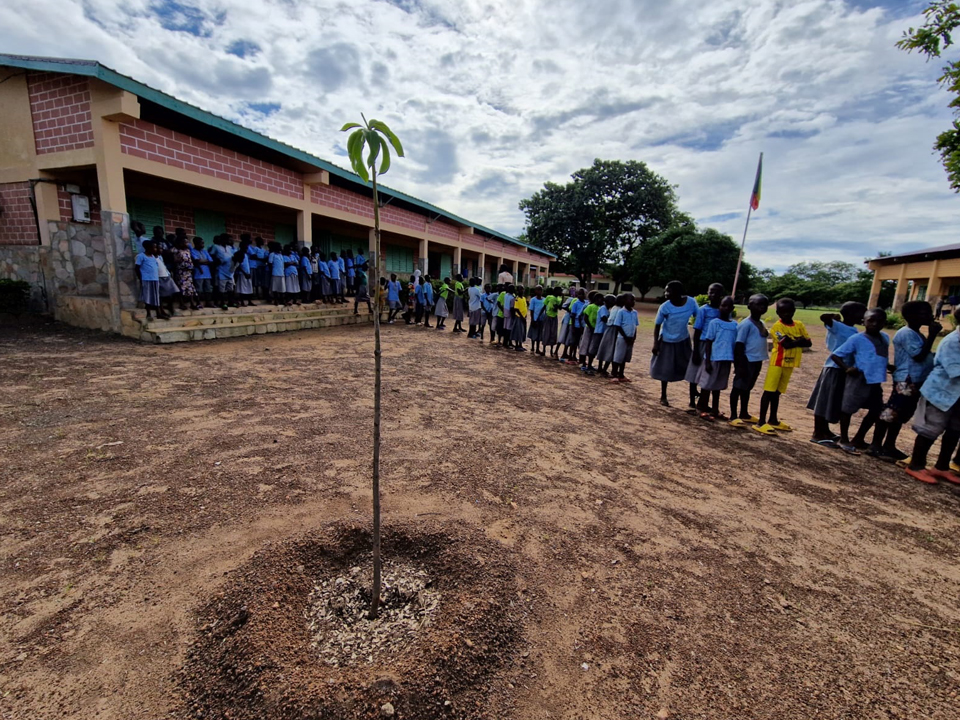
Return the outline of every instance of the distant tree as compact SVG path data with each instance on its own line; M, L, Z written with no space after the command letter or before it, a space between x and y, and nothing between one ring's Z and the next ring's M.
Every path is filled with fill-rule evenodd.
M605 161L597 159L592 166L573 173L572 181L564 185L547 182L540 191L518 203L527 218L526 235L531 243L555 253L557 269L575 275L583 285L606 266L618 285L627 276L623 269L635 249L673 224L678 213L674 188L661 176L639 161Z
M665 286L670 280L680 280L689 296L704 293L712 282L722 282L729 291L732 285L739 254L739 246L729 237L712 228L699 230L691 220L668 229L657 237L642 244L633 255L628 267L629 276L643 295L653 286ZM747 263L741 269L742 291L747 294L754 282L751 274L756 271Z
M941 53L953 45L952 33L960 24L960 6L952 0L935 0L924 10L925 22L921 28L909 28L896 46L911 53L915 50L926 56L928 60L941 57ZM947 173L951 188L960 193L960 122L954 119L952 128L941 133L937 138L933 148L940 153L942 163ZM947 61L938 80L954 97L949 104L956 114L960 113L960 60Z

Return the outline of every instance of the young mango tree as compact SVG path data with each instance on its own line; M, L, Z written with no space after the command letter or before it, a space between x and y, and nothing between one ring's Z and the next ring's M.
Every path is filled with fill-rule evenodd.
M345 123L340 132L352 131L347 140L348 155L354 171L366 182L371 182L374 214L375 244L372 268L369 274L369 287L376 305L379 298L381 239L377 177L386 173L391 165L390 146L400 158L404 156L401 142L385 123L372 118L369 122L361 112L363 123ZM373 556L374 569L369 618L375 620L378 616L381 584L380 521L380 455L381 433L381 391L382 363L380 317L378 306L374 313L375 359L373 461Z

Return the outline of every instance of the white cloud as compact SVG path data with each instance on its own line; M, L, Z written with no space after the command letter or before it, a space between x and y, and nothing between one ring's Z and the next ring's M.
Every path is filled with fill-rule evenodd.
M858 259L878 252L954 242L956 198L930 148L936 134L949 124L948 97L934 85L938 67L893 47L905 27L918 23L919 2L873 7L865 0L742 1L566 0L398 0L225 2L218 0L87 0L83 3L36 0L7 8L0 43L6 52L94 59L208 110L237 120L248 103L280 103L277 113L244 116L242 121L267 134L343 165L341 123L363 112L383 118L407 143L409 159L394 164L387 183L485 225L516 234L524 225L516 203L549 181L563 181L596 158L643 160L679 186L682 209L739 238L758 153L765 152L764 199L753 221L746 258L757 265L782 267L803 259ZM227 51L240 43L260 49L241 58Z

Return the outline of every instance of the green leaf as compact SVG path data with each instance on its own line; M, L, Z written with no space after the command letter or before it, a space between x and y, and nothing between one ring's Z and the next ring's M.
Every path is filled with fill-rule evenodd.
M391 162L390 154L388 144L381 141L382 147L382 154L381 166L379 172L381 175L386 173L389 170Z
M340 131L342 132L346 131L352 128L354 128L363 127L358 123L353 122L344 124Z
M355 168L357 164L362 164L362 156L364 137L364 130L360 129L355 131L348 137L347 147L348 153L351 163Z
M369 152L366 165L370 167L375 167L375 163L380 153L382 141L378 134L372 130L367 130L365 133L365 139L369 147Z
M367 168L361 162L355 165L354 164L354 169L364 182L369 182L369 174Z
M370 127L379 131L386 136L399 157L404 157L404 153L401 142L398 138L390 129L386 124L378 120L370 120Z

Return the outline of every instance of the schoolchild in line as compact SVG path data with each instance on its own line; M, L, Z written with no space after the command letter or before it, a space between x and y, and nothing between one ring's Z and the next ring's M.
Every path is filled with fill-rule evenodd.
M209 304L212 300L213 286L211 268L213 262L212 257L205 248L203 237L194 237L191 253L194 265L194 284L202 303Z
M346 301L341 281L340 265L338 257L335 252L330 252L330 260L327 262L331 288L331 295L335 303L341 304L345 304Z
M536 354L541 356L545 355L542 345L544 323L545 323L546 304L543 294L544 290L542 286L538 285L534 290L534 292L528 304L529 308L529 327L527 335L531 342L531 351Z
M839 436L834 434L830 428L830 424L839 422L846 379L845 374L828 355L807 405L814 413L814 431L811 441L826 447L836 447ZM866 306L858 302L848 302L841 305L839 317L836 313L824 313L820 317L826 329L826 344L830 355L849 338L857 334L856 325L862 324Z
M561 308L564 312L560 325L558 336L558 341L553 354L553 357L561 362L566 362L566 347L570 336L571 322L570 307L576 299L576 287L570 287L567 294L562 303ZM560 354L560 346L564 346L564 353Z
M284 251L285 278L287 305L291 305L295 301L297 305L301 304L300 295L300 286L299 275L300 259L299 254L293 244L289 244Z
M252 307L254 304L252 300L254 291L253 284L253 274L248 253L249 239L240 242L240 246L233 256L232 265L237 298L240 307Z
M624 306L616 315L612 322L618 333L613 356L610 382L628 383L632 381L624 376L625 365L631 361L639 320L637 311L634 309L635 299L632 293L625 293Z
M441 330L445 330L445 322L450 313L450 305L452 302L452 291L450 277L443 278L437 301L435 312L437 319L436 329Z
M414 291L415 299L415 322L417 326L421 326L423 324L423 320L425 305L425 284L422 277L420 277L415 279L415 287Z
M347 290L347 294L351 295L355 294L356 284L356 269L354 256L352 249L347 249L342 257L344 262Z
M299 268L299 282L302 301L306 303L310 301L313 290L313 266L308 248L304 247L300 249Z
M650 377L655 380L659 380L661 384L660 405L670 407L667 392L668 385L685 379L692 355L690 335L688 328L690 319L696 318L699 308L695 299L684 294L683 284L674 279L666 285L666 301L660 305L655 321L654 337L650 367ZM695 397L695 385L691 389L691 398Z
M690 401L690 414L698 414L696 402L698 397L697 382L703 357L703 349L701 345L701 335L711 320L719 316L719 305L725 294L724 286L719 283L713 283L708 288L708 303L698 309L694 323L693 346L691 357L685 375L685 379L689 384Z
M162 309L160 305L159 282L159 272L154 241L147 240L142 243L143 250L137 256L135 260L135 268L141 287L140 299L144 304L146 311L146 319L150 320L153 311L158 319L165 319L169 317Z
M411 276L410 280L407 284L407 294L405 302L405 311L402 315L406 325L411 325L415 324L416 308L416 287L419 283L419 278L415 276Z
M391 273L390 278L387 284L387 302L389 309L387 324L394 324L396 317L402 310L402 304L400 299L401 289L401 283L399 282L395 273ZM351 263L349 270L353 271L355 276L355 271Z
M194 271L193 255L186 235L177 236L174 254L177 271L177 281L181 292L180 309L185 310L184 300L189 301L192 310L197 310L203 308L198 300L199 294L193 279Z
M596 352L596 358L598 365L598 371L600 375L606 378L610 377L609 369L612 362L617 337L619 333L613 322L625 304L625 295L617 296L611 294L604 296L604 307L598 314L599 319L605 308L607 312L604 321L604 328Z
M424 307L423 322L425 328L433 328L429 321L435 305L435 297L433 285L430 276L425 274L420 277L423 285L424 293Z
M498 347L509 347L512 333L513 321L513 310L515 287L513 284L507 284L503 292L498 300L498 306L501 313L498 337Z
M173 304L174 300L180 292L178 287L173 279L160 251L154 242L153 250L158 269L159 285L160 305L166 305L168 316L174 316ZM171 238L171 243L175 241L175 236ZM227 309L225 305L223 309Z
M756 294L749 298L747 307L750 314L738 326L734 351L734 377L730 399L731 418L730 425L734 427L744 427L758 422L759 418L751 415L749 411L750 397L762 370L763 361L767 359L767 342L769 332L763 322L763 317L769 309L769 300L764 294Z
M274 305L286 304L285 259L279 242L271 241L268 245L269 251L267 262L271 273L271 279L270 292Z
M719 410L720 393L728 388L730 372L733 364L738 325L732 317L734 309L734 299L727 295L721 301L719 307L719 316L711 320L701 336L704 352L704 359L698 379L699 388L698 409L702 420L728 420Z
M363 269L355 270L356 289L354 297L354 314L359 316L359 304L363 302L367 304L368 312L372 315L373 309L369 292L368 278L366 273ZM341 296L341 301L345 303L346 301L345 297Z
M568 310L570 321L564 352L561 358L566 364L577 365L576 353L583 333L584 318L583 313L587 305L586 298L586 292L583 288L579 288L573 301Z
M583 310L583 331L578 348L580 364L580 370L587 375L594 375L595 371L592 366L593 358L589 355L595 330L599 311L603 306L603 294L593 291L588 294L588 303Z
M497 307L496 303L498 293L494 291L494 287L489 283L484 285L484 292L482 298L483 321L479 332L481 341L484 339L484 327L488 328L490 339L489 341L492 345L496 340L496 319Z
M483 303L482 301L483 291L480 286L481 280L475 277L469 280L469 286L467 291L469 319L469 329L468 338L472 339L481 338L480 331L483 320Z
M230 249L232 240L229 234L222 234L215 239L212 253L216 266L216 285L221 309L226 311L230 305L236 307L234 274L232 266L233 260L233 253Z
M518 352L522 352L526 350L524 343L526 339L527 331L527 310L528 306L526 301L524 288L521 286L516 287L515 296L513 304L513 323L511 331L511 338L514 350Z
M803 348L811 347L812 343L803 322L793 319L796 311L794 300L787 298L781 298L776 302L775 310L779 318L770 329L772 348L760 404L760 413L757 425L751 425L750 429L767 436L776 435L778 431L789 432L793 428L779 419L779 399L787 391L793 371L800 366Z
M452 285L453 296L452 297L452 313L454 324L451 332L458 333L467 332L461 327L465 316L464 307L464 288L462 275L457 274Z
M545 355L545 351L548 347L552 359L555 355L557 346L559 327L559 310L563 301L561 288L557 287L552 289L552 293L549 289L544 299L544 316L541 334L541 355Z
M269 298L269 294L270 274L267 265L267 260L269 252L265 246L265 241L261 236L257 236L254 240L252 245L248 248L248 252L251 256L251 266L253 273L255 295L260 299L264 300Z

